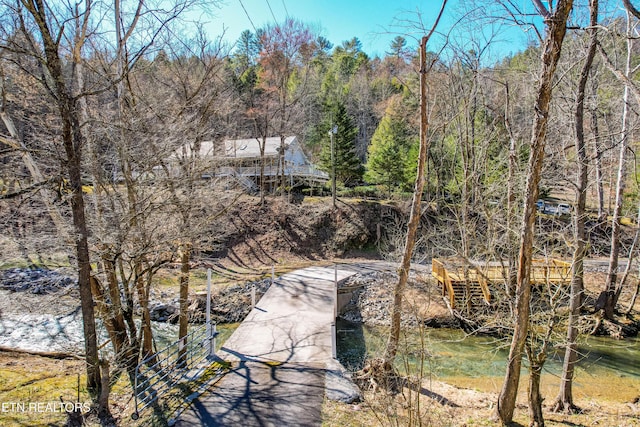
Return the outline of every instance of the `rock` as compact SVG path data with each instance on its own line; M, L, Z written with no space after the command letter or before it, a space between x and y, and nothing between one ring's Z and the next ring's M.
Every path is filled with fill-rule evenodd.
M56 270L40 269L12 268L0 272L0 288L16 292L26 292L38 295L51 294L76 284L76 279L66 275L62 272Z
M179 311L179 306L175 304L167 303L161 303L151 306L149 312L151 321L165 322L176 323L178 319Z
M326 395L327 399L348 404L362 401L362 394L358 386L352 381L350 373L341 365L339 361L332 359L327 365L326 370L325 385Z
M212 294L211 315L212 321L219 323L234 323L241 322L247 316L251 309L251 292L254 287L256 291L256 300L257 302L268 289L271 283L271 279L265 279L259 281L251 282L227 287ZM206 315L206 294L197 294L189 302L189 321L195 323L200 323L205 321Z
M352 290L352 298L341 310L339 317L353 323L362 323L373 326L389 326L393 302L393 291L398 279L397 273L383 272L378 271L355 277L346 281L344 286ZM402 327L415 327L422 321L412 314L406 304L401 319ZM410 278L407 284L407 289L426 294L429 290L427 284L414 278Z

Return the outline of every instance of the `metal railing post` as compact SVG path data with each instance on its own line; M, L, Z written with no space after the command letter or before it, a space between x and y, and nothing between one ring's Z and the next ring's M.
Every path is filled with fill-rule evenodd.
M256 289L255 284L252 284L251 293L251 308L254 309L256 305Z
M137 365L135 370L134 387L134 411L131 416L133 420L137 420L139 418L138 407L138 385L139 369L139 365Z
M215 347L212 340L213 335L213 331L211 325L211 269L207 269L207 290L206 313L206 333L209 345L208 356L211 357L213 356L215 351Z
M331 328L332 348L332 357L333 359L337 359L337 344L336 329L336 325L335 321L331 323Z
M213 324L213 332L211 341L212 345L212 349L215 354L216 343L217 331L217 324Z
M337 266L338 265L334 264L334 311L333 315L334 321L337 317L338 311L338 287L337 270Z
M336 322L338 310L338 289L337 268L337 264L334 264L334 293L333 316L333 320L331 324L332 353L333 360L337 358L337 347L336 326Z

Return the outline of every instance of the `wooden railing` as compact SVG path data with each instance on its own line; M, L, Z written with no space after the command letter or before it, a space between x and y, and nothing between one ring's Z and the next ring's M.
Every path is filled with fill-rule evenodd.
M489 303L491 299L490 284L498 283L508 279L508 265L504 263L473 263L460 259L433 259L432 261L432 274L443 287L443 294L448 294L451 307L455 307L455 289L458 284L465 284L471 286L477 286L481 289L485 302ZM532 285L555 283L559 284L568 283L571 272L571 264L565 261L554 259L534 259L531 266L530 281Z
M490 282L486 276L479 270L475 269L477 272L478 281L481 291L482 291L485 302L489 303L491 300L491 293L489 288L489 284Z
M328 180L329 178L327 173L318 169L311 165L304 165L298 166L290 165L286 165L284 170L285 176L289 176L305 178L313 178L323 180ZM247 177L260 177L260 165L255 166L242 167L224 166L219 167L216 172L216 176L234 176L232 175ZM265 166L263 173L265 177L276 176L282 172L278 166Z
M530 281L533 284L559 283L568 282L571 272L571 264L562 260L552 259L548 260L534 259L531 266Z
M443 286L443 296L446 292L449 296L449 301L451 308L455 307L455 292L452 285L451 281L448 275L447 270L444 265L440 260L434 258L432 261L432 274Z

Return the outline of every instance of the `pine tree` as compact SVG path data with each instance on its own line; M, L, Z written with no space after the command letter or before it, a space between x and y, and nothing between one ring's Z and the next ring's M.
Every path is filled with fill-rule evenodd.
M345 105L341 102L337 102L326 106L327 111L326 118L320 127L323 143L320 155L320 168L328 173L332 174L331 139L329 133L331 129L335 127L336 132L333 136L333 152L335 167L336 179L346 185L354 185L361 181L364 173L364 168L361 161L356 155L355 144L358 130L353 123L352 119L347 112Z
M368 182L382 184L386 186L389 194L398 187L404 187L408 179L406 166L410 157L409 154L412 143L405 121L390 107L380 122L372 138L368 151L367 171L365 177Z

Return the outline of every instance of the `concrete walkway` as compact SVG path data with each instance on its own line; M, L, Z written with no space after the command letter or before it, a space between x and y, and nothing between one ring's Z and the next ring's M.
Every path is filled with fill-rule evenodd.
M371 271L370 267L340 266L335 271L333 267L310 267L283 275L273 284L239 327L225 343L217 356L232 363L232 370L191 404L180 416L175 424L182 427L191 426L321 426L321 411L325 390L325 376L327 364L332 358L331 324L334 320L335 283L334 276L337 270L337 280L341 281L358 272Z

